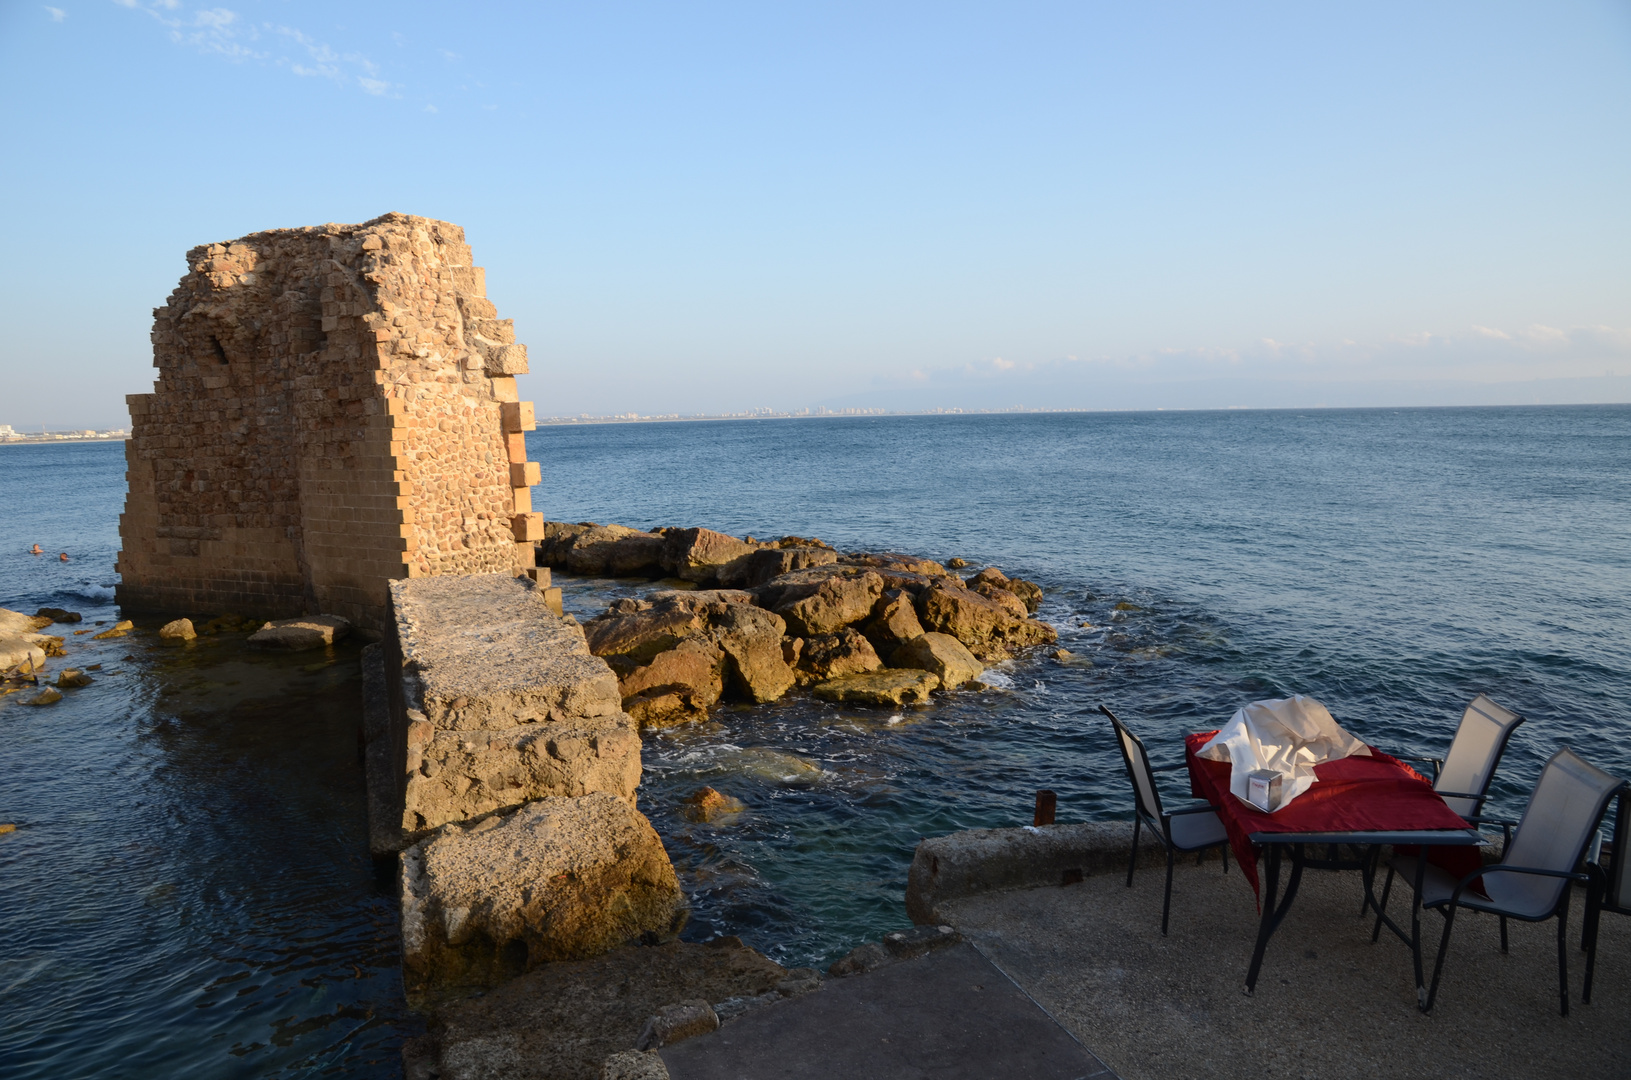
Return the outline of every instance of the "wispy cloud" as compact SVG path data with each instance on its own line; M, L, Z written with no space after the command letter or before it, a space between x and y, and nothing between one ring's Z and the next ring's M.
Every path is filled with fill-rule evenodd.
M63 9L45 5L44 9L49 15L52 21L62 23L67 17L67 12Z
M180 0L113 0L117 5L145 13L167 28L172 42L239 62L251 60L275 64L296 76L325 79L343 87L353 87L373 96L398 96L399 86L383 77L377 65L363 53L339 51L297 28L271 23L256 24L244 21L236 11L224 7L184 10Z

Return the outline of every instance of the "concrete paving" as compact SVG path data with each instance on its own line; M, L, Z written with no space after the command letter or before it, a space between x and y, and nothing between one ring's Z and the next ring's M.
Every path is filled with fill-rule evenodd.
M962 942L861 975L829 980L821 991L756 1009L714 1032L667 1047L660 1053L673 1080L990 1080L1115 1080L1113 1073L972 946Z
M1437 1004L1429 1016L1417 1011L1409 949L1385 931L1379 943L1370 942L1371 921L1358 919L1361 891L1358 873L1307 872L1295 905L1270 944L1255 996L1242 991L1257 927L1255 900L1237 867L1224 876L1214 855L1201 867L1183 864L1175 875L1170 936L1159 933L1163 867L1141 868L1130 890L1119 872L1090 873L1080 884L981 894L941 903L938 912L1125 1080L1184 1078L1406 1078L1631 1078L1631 917L1603 915L1592 1005L1580 1003L1585 956L1578 949L1585 895L1576 889L1569 923L1571 1016L1558 1013L1555 924L1510 923L1511 954L1501 955L1496 919L1458 915ZM1431 911L1424 915L1429 971L1443 921ZM1399 918L1406 910L1397 889L1389 911Z

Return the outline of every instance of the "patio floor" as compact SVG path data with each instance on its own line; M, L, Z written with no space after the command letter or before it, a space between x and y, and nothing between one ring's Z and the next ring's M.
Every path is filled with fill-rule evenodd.
M1568 1077L1572 1080L1631 1076L1631 917L1603 915L1592 1005L1579 1002L1585 956L1578 949L1585 895L1577 888L1569 918L1571 1015L1558 1015L1555 924L1510 923L1511 954L1501 955L1495 918L1459 914L1437 1003L1431 1016L1417 1011L1409 948L1387 933L1371 945L1371 920L1357 918L1362 888L1357 873L1306 872L1294 907L1270 943L1255 996L1242 991L1257 927L1254 896L1236 866L1225 876L1214 854L1201 868L1187 861L1175 871L1170 936L1159 934L1164 866L1141 867L1130 890L1118 874L1102 873L1070 886L984 894L941 904L940 913L1124 1080L1167 1080L1174 1077L1271 1078L1421 1077L1425 1078ZM1443 920L1431 911L1423 919L1428 977ZM1389 911L1396 919L1407 912L1397 887Z

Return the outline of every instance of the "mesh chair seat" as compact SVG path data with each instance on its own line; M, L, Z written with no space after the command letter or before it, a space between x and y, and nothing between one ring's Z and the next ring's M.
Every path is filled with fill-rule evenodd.
M1560 878L1497 871L1483 875L1481 882L1486 896L1481 896L1467 888L1458 902L1460 907L1532 921L1545 920L1555 911L1560 890L1568 883ZM1421 901L1423 907L1443 906L1451 900L1459 879L1441 868L1430 864L1425 868ZM1393 869L1407 880L1414 880L1418 859L1412 856L1396 856L1392 861Z
M1226 829L1215 811L1209 811L1202 813L1175 814L1170 820L1170 834L1172 846L1187 853L1226 843L1228 839Z

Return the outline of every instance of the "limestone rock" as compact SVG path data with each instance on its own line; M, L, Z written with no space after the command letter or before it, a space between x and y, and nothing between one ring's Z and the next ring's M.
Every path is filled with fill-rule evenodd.
M704 615L720 615L724 610L723 605L750 605L754 598L751 592L738 589L715 588L711 589L687 589L663 590L650 594L653 605L669 604Z
M587 958L634 939L672 937L683 925L689 911L659 837L646 819L622 800L600 793L577 798L538 800L508 815L495 815L468 826L450 824L402 853L403 967L410 994L448 986L491 986L547 962Z
M610 1054L661 1062L656 1055L632 1051L648 1019L665 1006L690 999L716 1003L754 998L770 993L789 973L735 938L720 938L705 944L674 942L648 947L619 948L589 960L548 963L480 997L451 1002L435 1010L425 1048L440 1080L597 1080Z
M683 800L682 813L687 819L695 822L704 823L731 815L742 813L747 807L739 800L724 794L711 787L703 787Z
M943 565L935 561L891 553L858 553L843 556L840 561L848 565L862 566L882 570L889 570L920 575L930 578L946 576L947 570Z
M165 624L158 632L159 638L163 640L177 640L184 641L193 640L198 636L190 619L186 618L180 618Z
M944 565L951 570L958 570L966 568L969 565L967 561L959 557L955 557L948 560Z
M850 628L844 628L833 634L815 636L806 640L798 665L797 675L801 684L823 682L843 676L877 670L884 665L865 636Z
M1057 639L1057 633L1045 624L1034 620L1018 618L999 604L951 580L941 579L917 598L918 615L926 630L948 634L959 639L977 658L989 662L1007 659L1010 649L1050 643Z
M721 568L756 549L734 537L704 528L668 530L662 560L663 569L673 576L687 581L706 582L714 579Z
M536 560L538 565L565 568L571 551L582 534L601 527L594 522L574 523L547 521L542 524L541 536L537 543Z
M63 695L55 689L47 687L25 702L29 706L43 706L55 704L62 700Z
M82 621L82 614L59 608L49 607L41 607L36 613L36 618L42 618L47 620L47 625L52 622L63 623L78 623Z
M766 586L773 599L768 601L761 594L761 601L785 619L792 634L805 637L831 633L868 617L884 589L884 581L877 572L857 568L821 567L784 575Z
M968 587L985 595L991 596L982 586L987 586L1005 591L1016 597L1024 606L1027 614L1035 612L1039 606L1043 595L1040 587L1033 583L1020 579L1010 579L995 567L989 567L968 578L966 583Z
M39 618L0 607L0 672L18 670L36 672L42 669L48 654L45 646L47 637L34 632L42 625L49 625L49 620L42 624Z
M886 656L898 648L922 635L924 631L917 616L913 597L901 590L890 590L881 597L875 606L872 618L863 626L863 631L879 655Z
M666 599L637 610L611 611L584 624L583 630L590 652L599 657L624 657L634 664L647 662L658 654L672 649L684 640L704 633L708 629L705 617L693 605Z
M718 580L722 586L742 588L755 588L792 571L833 564L838 561L837 553L830 548L805 546L779 546L751 552L736 559L718 571Z
M618 672L623 708L644 728L666 726L700 717L718 701L723 692L724 651L708 640L684 640L676 648L657 654L648 663L638 666L627 665L625 657L614 657L613 670Z
M866 973L894 962L897 958L882 943L868 942L855 948L828 967L828 974L834 978Z
M962 643L952 636L939 633L926 633L897 649L890 657L891 666L898 668L913 668L932 672L938 676L942 688L953 689L979 677L985 668Z
M638 1050L623 1050L608 1056L603 1063L599 1075L599 1080L670 1080L670 1074L658 1053Z
M133 622L126 620L121 620L106 630L92 635L93 640L105 640L123 637L134 628Z
M1029 610L1025 604L1017 595L1005 588L993 585L987 581L971 586L973 591L998 604L1013 617L1024 620L1029 616Z
M693 999L666 1006L649 1018L635 1047L641 1050L652 1050L716 1030L721 1022L707 1001Z
M745 603L732 603L710 618L713 638L726 657L726 671L733 692L752 701L761 702L776 700L795 684L795 674L784 658L782 642L786 627L784 620L772 613Z
M842 676L816 685L811 692L818 698L840 704L877 706L881 707L924 702L928 700L930 692L939 686L939 678L931 672L916 670L880 669L875 671Z
M350 631L350 621L338 616L320 615L271 621L250 636L247 641L251 646L272 650L301 651L326 647L345 637Z
M82 671L74 669L64 669L59 675L54 686L60 689L73 688L80 688L91 685L94 681L91 676Z
M659 571L664 544L664 537L616 525L605 525L586 529L576 535L575 540L564 560L566 568L573 573L591 576L630 576L638 574L653 576Z

